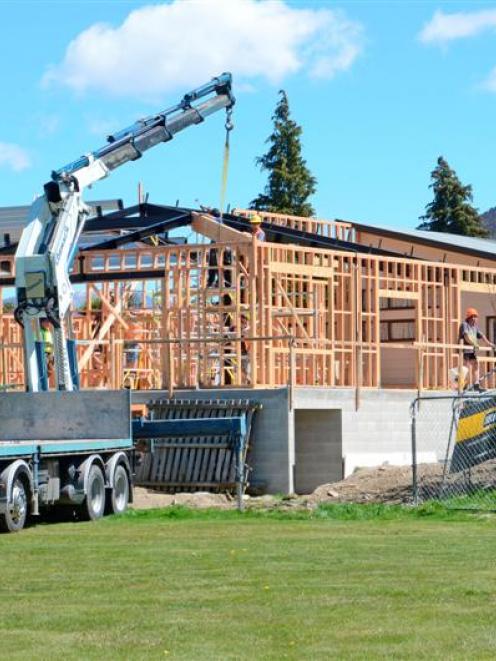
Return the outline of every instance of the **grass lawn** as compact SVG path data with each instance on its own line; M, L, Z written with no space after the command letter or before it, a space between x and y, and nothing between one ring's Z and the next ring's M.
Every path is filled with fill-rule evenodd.
M15 535L0 537L2 615L0 619L0 659L326 659L332 657L342 659L492 659L496 657L496 517L425 511L416 513L396 508L327 507L312 515L240 515L234 512L190 512L178 509L132 513L92 523L38 525Z

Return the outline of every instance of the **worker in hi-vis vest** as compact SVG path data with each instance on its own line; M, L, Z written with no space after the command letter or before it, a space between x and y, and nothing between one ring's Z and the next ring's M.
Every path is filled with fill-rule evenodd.
M50 378L53 372L54 362L54 347L53 334L51 329L51 325L47 318L42 318L40 321L40 331L46 363L47 373L48 378Z
M484 391L479 382L480 377L477 353L479 346L479 340L482 340L486 345L496 349L496 345L494 344L483 334L478 325L478 319L479 317L477 309L470 307L465 311L465 320L460 324L459 331L459 342L463 343L464 347L463 352L463 359L464 367L468 368L471 372L473 387L474 391Z

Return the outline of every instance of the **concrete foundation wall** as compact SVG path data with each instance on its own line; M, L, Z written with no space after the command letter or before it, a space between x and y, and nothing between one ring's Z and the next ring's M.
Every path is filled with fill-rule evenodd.
M358 467L379 465L386 463L393 465L410 465L412 460L411 405L417 396L417 390L361 390L358 410L356 406L355 391L351 389L298 388L294 393L294 411L305 409L340 409L342 417L342 458L345 478ZM418 440L418 461L425 462L435 461L442 458L439 454L441 445L440 439L444 430L448 433L451 417L451 402L446 399L429 405L428 414L419 417ZM436 434L429 428L435 423ZM444 394L453 394L438 392L440 397Z
M354 389L306 388L295 388L292 399L287 388L266 390L221 390L179 391L173 394L176 399L248 399L260 403L263 408L256 415L249 461L252 468L250 483L270 493L309 492L320 484L340 480L344 466L346 475L359 466L373 466L387 462L391 464L409 464L411 460L411 426L410 407L418 392L411 390L361 390L358 410L356 410L356 397ZM426 428L419 449L422 454L421 460L430 461L435 459L438 451ZM436 424L442 429L449 429L450 405L448 401L442 406L436 408ZM167 393L154 391L132 392L133 402L142 403L161 397L166 398Z
M294 409L340 409L342 413L342 441L343 455L350 453L363 453L409 452L411 447L410 416L410 404L416 396L416 391L376 390L361 390L358 410L356 410L355 390L349 389L299 388L294 393Z

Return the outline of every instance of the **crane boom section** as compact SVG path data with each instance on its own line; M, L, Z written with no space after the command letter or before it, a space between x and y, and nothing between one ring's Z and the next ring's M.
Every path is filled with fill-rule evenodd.
M143 152L160 143L171 140L175 134L188 127L202 122L205 118L219 110L232 107L235 102L231 89L231 77L230 73L224 73L207 84L185 95L180 103L154 115L139 120L130 126L108 137L108 144L89 155L84 156L52 173L52 179L56 181L69 175L75 175L89 165L91 159L100 160L108 170L112 170L129 161L139 159ZM191 103L210 94L216 95L195 106Z

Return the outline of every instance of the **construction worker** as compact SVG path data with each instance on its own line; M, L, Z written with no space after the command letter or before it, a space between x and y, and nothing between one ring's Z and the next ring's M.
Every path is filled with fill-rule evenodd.
M249 219L250 224L252 233L252 235L260 241L266 241L266 236L261 226L262 222L261 216L256 213L251 215Z
M49 380L53 373L54 363L54 345L53 336L50 323L47 318L42 318L40 321L40 332L45 358L47 373Z
M479 368L477 356L477 351L479 347L479 340L481 340L487 345L495 349L496 345L490 342L486 336L481 331L478 325L478 310L472 307L466 309L465 320L460 324L459 331L459 341L463 343L465 347L463 351L463 364L471 373L473 385L473 389L479 392L485 391L480 385L480 381Z
M223 248L222 262L222 266L228 268L219 268L217 254L219 249L213 248L209 249L208 263L209 267L208 271L207 288L220 287L220 280L222 275L224 287L229 288L232 286L232 276L231 267L233 262L231 249L228 247ZM212 239L211 244L215 243Z

